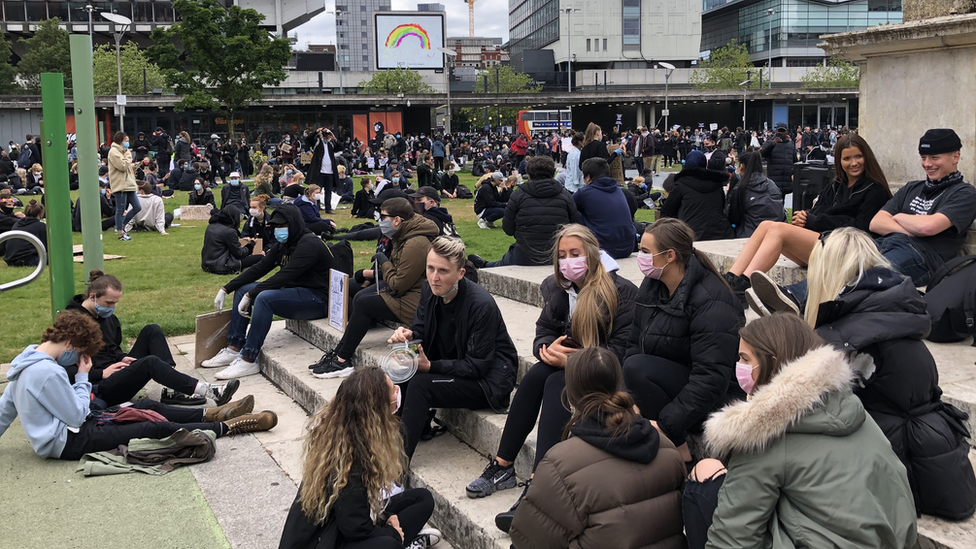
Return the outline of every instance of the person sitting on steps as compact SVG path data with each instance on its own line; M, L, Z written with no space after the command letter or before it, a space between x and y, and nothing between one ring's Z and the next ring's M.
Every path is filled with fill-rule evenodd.
M43 334L41 345L30 345L12 361L12 366L6 377L10 381L0 399L0 437L18 416L33 450L39 457L76 461L88 453L114 450L136 438L164 439L180 429L213 431L217 437L269 430L277 426L277 416L272 410L253 415L254 398L250 395L236 402L229 402L215 408L185 408L165 405L151 400L142 400L132 403L132 409L154 411L167 421L147 421L125 424L106 422L91 413L93 386L88 377L93 367L92 355L98 353L103 344L100 327L89 315L75 311L64 311ZM76 367L73 381L69 379L66 368Z

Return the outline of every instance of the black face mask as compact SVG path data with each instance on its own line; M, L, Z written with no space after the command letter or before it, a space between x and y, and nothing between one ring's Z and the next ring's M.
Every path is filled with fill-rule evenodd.
M425 212L425 204L423 203L414 203L413 206L414 211L419 215L423 215Z

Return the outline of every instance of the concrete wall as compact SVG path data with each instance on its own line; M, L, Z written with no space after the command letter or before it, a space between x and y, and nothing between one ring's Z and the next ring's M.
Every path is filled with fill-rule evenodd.
M0 145L4 150L8 150L7 143L12 140L19 145L23 143L27 134L37 135L40 131L41 109L2 109L0 112Z

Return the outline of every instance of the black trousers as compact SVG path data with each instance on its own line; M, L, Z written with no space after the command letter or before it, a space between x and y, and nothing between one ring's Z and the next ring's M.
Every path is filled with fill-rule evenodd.
M319 220L321 221L306 222L306 226L310 231L319 236L328 235L332 234L335 230L329 222L325 220Z
M145 409L156 411L169 421L163 422L144 422L121 425L98 425L98 420L90 417L81 427L78 433L69 432L65 446L60 456L62 460L78 460L86 453L112 450L134 438L166 438L181 428L191 431L195 429L212 430L219 436L225 434L226 429L223 423L219 422L202 423L204 410L200 408L188 408L169 406L150 400L142 400L132 404L134 408Z
M161 327L155 324L150 324L143 327L127 355L134 358L143 358L152 355L157 357L167 364L174 366L176 364L169 349L169 346Z
M725 472L703 481L686 480L682 495L682 510L685 529L689 549L704 549L707 542L707 532L712 524L714 511L717 507L717 496L726 476Z
M404 542L409 543L413 541L432 515L434 503L431 493L425 489L409 489L390 498L385 511L388 516L396 515L404 535ZM348 542L341 538L341 534L336 547L343 549L401 549L405 546L390 537L379 537L358 541Z
M673 400L689 381L690 367L656 356L639 354L625 359L623 366L624 382L627 389L634 398L643 418L657 420L662 409L673 401ZM677 447L685 443L684 433L672 437L672 441Z
M264 255L257 255L253 254L245 257L241 260L242 265L241 270L243 271L258 263L263 259Z
M533 472L549 449L561 441L563 431L572 416L560 398L565 385L565 370L540 362L529 369L521 381L512 402L496 456L507 461L515 461L519 451L535 424L535 419L539 417L535 460Z
M136 360L124 368L114 373L109 377L104 379L93 387L93 393L99 398L105 401L108 406L117 405L130 400L151 380L155 381L161 385L185 394L193 394L199 381L178 371L158 357L151 355Z
M404 440L406 456L411 459L420 439L431 408L465 408L475 410L491 407L478 380L462 379L419 371L413 378L401 387L403 395L403 406L401 419L406 435Z
M346 329L336 349L337 356L345 360L351 359L366 333L378 320L384 320L399 321L398 317L389 309L381 295L377 294L375 283L359 291L353 299L351 311Z
M335 236L334 240L370 241L377 241L382 235L382 230L378 227L359 230L360 231L351 231L347 233Z
M330 174L320 173L319 175L318 184L322 190L324 202L324 206L327 213L332 213L331 199L334 185L335 178L334 174Z
M435 170L440 171L444 169L444 157L435 157L433 158L434 164L434 168Z

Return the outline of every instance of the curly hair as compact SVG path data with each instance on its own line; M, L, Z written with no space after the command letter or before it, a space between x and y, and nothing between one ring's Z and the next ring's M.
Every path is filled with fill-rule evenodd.
M300 496L303 512L313 523L320 524L324 522L342 490L347 486L351 469L355 466L361 469L362 480L373 515L379 520L383 507L382 496L403 474L407 463L397 417L391 414L389 388L386 374L376 366L358 369L342 382L334 399L313 417L304 442L303 455L303 480Z
M100 326L88 315L74 311L65 311L58 315L53 326L48 328L42 336L42 342L50 341L55 343L68 342L74 347L86 355L93 356L103 348L103 336Z

